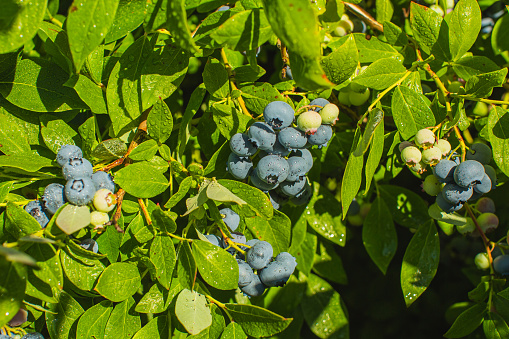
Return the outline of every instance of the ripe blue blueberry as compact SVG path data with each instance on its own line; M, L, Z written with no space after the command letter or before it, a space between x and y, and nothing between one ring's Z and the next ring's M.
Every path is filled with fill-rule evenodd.
M98 244L94 239L88 238L87 239L83 239L79 245L80 246L86 250L91 251L95 253L98 253Z
M67 182L65 186L65 195L68 201L73 204L78 206L85 205L92 201L96 192L94 183L90 178L86 177L82 178L78 178L72 179Z
M102 171L96 171L92 176L92 181L93 181L96 188L96 190L103 189L107 189L112 192L114 193L115 191L115 184L113 180L113 178L109 173Z
M47 212L51 214L55 214L58 209L65 204L64 186L60 184L56 183L52 183L45 187L44 193L42 197L42 201L45 208Z
M224 208L218 211L221 215L224 223L229 227L231 231L235 231L238 227L240 222L240 216L230 208Z
M253 164L250 158L246 157L241 157L234 153L230 153L227 163L227 170L235 179L242 180L246 179L249 175L253 167Z
M488 193L492 188L492 183L490 177L486 174L485 174L482 180L474 186L474 188L475 192L479 193L484 194Z
M287 149L291 150L300 149L305 147L308 141L306 136L304 132L296 128L292 127L286 127L279 132L278 136L278 140L281 145Z
M31 332L33 333L28 333L21 338L22 339L44 339L44 337L41 333L35 332Z
M267 155L268 154L274 155L278 155L284 157L288 156L289 155L291 151L284 146L280 143L279 138L277 138L276 141L271 150L267 151L261 151L259 156L263 157Z
M332 137L333 131L332 132L332 127L329 125L321 125L314 134L308 136L308 141L311 145L315 145L319 146L319 148L326 146L329 141Z
M244 292L247 296L252 297L261 296L265 290L266 286L262 283L258 275L254 274L254 277L250 284L241 288L242 292Z
M77 146L73 145L63 145L59 150L56 156L56 160L57 162L61 167L68 163L70 159L75 159L82 158L83 156L82 150Z
M31 201L24 207L25 211L29 213L38 222L42 228L45 228L49 220L46 214L44 213L42 203L38 200L34 200L36 201Z
M275 155L267 155L261 159L258 163L257 168L257 173L260 179L265 182L269 184L278 184L284 181L288 177L289 171L289 166L288 162L285 158Z
M352 216L356 215L360 213L360 205L356 199L353 199L352 203L350 205L348 210L347 215Z
M230 7L228 6L222 6L216 10L218 11L216 12L226 11L230 9Z
M270 151L275 143L277 137L274 131L271 126L266 123L260 122L256 122L249 127L248 134L249 139L253 145L257 147L261 150Z
M246 134L238 133L233 135L229 142L231 151L241 157L246 157L254 155L257 151L257 147L251 142Z
M479 193L474 190L472 196L469 200L470 201L474 201L480 198L480 196L481 198L483 194L481 193Z
M279 287L283 286L287 282L289 278L293 273L297 264L295 258L288 253L282 252L276 257L274 261L270 263L267 267L261 270L259 274L262 282L266 285L270 287Z
M305 173L309 172L312 169L313 165L313 158L311 152L307 149L301 149L294 151L295 156L300 157L301 157L305 160L307 165Z
M283 101L273 101L268 104L264 109L263 113L263 117L266 123L270 125L274 129L279 129L284 128L289 126L293 123L295 111L293 109L289 104Z
M448 202L454 205L463 204L471 198L473 191L472 187L467 187L467 188L459 186L454 183L450 183L445 185L442 191L443 198Z
M239 271L239 275L238 286L240 287L244 287L248 285L255 279L255 275L252 269L244 260L238 259L237 260Z
M308 203L310 201L313 194L313 191L311 186L307 180L306 181L306 185L303 191L302 191L290 200L294 205L304 205Z
M260 179L259 175L258 174L258 167L254 168L250 176L251 184L259 189L264 192L267 192L276 188L279 184L278 182L271 184L267 183Z
M254 246L249 249L246 254L246 262L254 269L261 269L267 266L272 258L273 254L273 249L270 243L263 241L259 241L254 244Z
M288 197L283 197L282 195L278 194L276 190L271 190L273 191L269 191L269 199L274 209L278 210L280 207L288 201Z
M485 165L484 168L485 172L489 177L491 181L492 185L492 189L495 189L497 185L498 181L497 182L497 177L495 169L491 166L489 165Z
M301 157L295 156L291 156L287 161L289 166L289 170L288 175L286 179L286 181L290 181L292 182L303 179L307 171L306 171L308 167L305 159Z
M446 200L445 199L442 194L438 194L436 199L436 203L443 211L447 213L451 213L459 210L464 206L461 203L456 205L451 203Z
M76 178L80 178L84 177L91 178L93 174L93 168L91 163L87 159L83 158L74 158L69 160L69 162L65 164L62 168L62 173L65 180L68 180Z
M480 182L483 178L485 174L484 168L482 164L475 160L466 160L457 166L454 172L454 180L458 185L463 187L467 187Z
M502 275L509 275L509 255L501 255L497 257L496 257L493 262L493 267L496 272Z
M439 161L437 165L433 168L433 173L441 183L450 183L454 181L454 172L457 166L456 162L450 160L444 159L440 161Z
M317 112L320 112L322 108L326 105L330 103L329 101L323 98L316 98L310 102L310 105L317 105L322 107L312 107L311 110L313 110Z
M471 160L475 160L485 165L489 164L492 158L492 151L490 147L485 144L481 143L475 143L471 145L469 150L466 154L466 159Z
M209 234L205 235L205 236L209 242L216 246L221 247L223 246L220 243L221 240L220 239L217 235Z
M285 181L280 184L278 188L280 192L289 197L293 197L297 195L304 190L305 187L307 182L307 177L306 179L305 177L301 179L296 181Z
M246 238L243 234L236 232L231 233L232 237L230 238L234 243L245 244L246 244ZM222 239L222 247L226 249L229 253L234 254L236 251L237 250L233 247L229 247L228 243L224 240L226 239Z

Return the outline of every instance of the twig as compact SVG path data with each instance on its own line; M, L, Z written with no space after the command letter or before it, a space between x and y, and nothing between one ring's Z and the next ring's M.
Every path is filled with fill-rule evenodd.
M347 9L372 28L372 29L377 30L383 33L383 25L380 23L361 7L355 4L354 4L347 2L343 2L343 3Z

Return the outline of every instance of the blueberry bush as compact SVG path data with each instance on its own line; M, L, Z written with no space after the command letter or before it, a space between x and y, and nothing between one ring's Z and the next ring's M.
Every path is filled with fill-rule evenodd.
M509 17L507 1L485 0L365 0L72 0L1 0L0 19L0 339L197 338L509 338L509 184L509 81Z

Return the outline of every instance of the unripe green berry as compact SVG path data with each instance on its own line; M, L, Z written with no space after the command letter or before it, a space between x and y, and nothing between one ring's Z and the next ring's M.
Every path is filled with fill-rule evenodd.
M437 147L432 147L422 151L422 161L426 164L434 165L438 163L441 160L442 156L442 151Z
M497 228L499 224L499 220L497 216L493 213L482 213L477 219L479 225L482 231L485 233L491 232Z
M94 196L93 203L97 211L104 212L108 212L112 210L115 206L116 202L116 197L112 192L107 189L100 189L98 190L97 190Z
M452 81L447 88L449 92L453 93L457 93L459 92L461 87L462 87L462 83L458 81Z
M314 134L320 126L322 123L322 119L319 113L314 111L308 111L299 115L297 119L297 127L301 130L307 134Z
M364 219L358 214L356 215L351 215L347 216L347 219L350 225L355 226L362 226L363 224Z
M350 92L349 97L349 99L352 105L356 106L360 106L364 104L369 98L370 96L370 92L369 88L366 88L363 93L353 92L355 91Z
M489 262L488 255L485 253L478 253L475 258L474 261L477 268L481 270L486 270L490 267Z
M477 116L482 117L487 116L489 113L489 106L485 103L481 102L477 102L473 109L473 111L472 113Z
M424 167L425 169L426 163L425 165L422 161L412 166L409 166L409 169L414 172L420 174L424 172Z
M442 190L442 183L439 182L435 175L428 175L423 182L422 187L425 192L429 195L433 196L437 196Z
M334 104L329 103L331 104L326 104L320 111L319 113L322 119L322 124L334 125L338 119L339 113L339 108Z
M434 4L435 5L431 5L429 8L437 13L441 16L443 17L445 15L444 10L440 7L438 5Z
M467 218L467 220L466 224L459 226L457 226L457 229L460 234L464 235L473 233L476 229L475 225L472 219L471 218Z
M98 211L92 211L90 215L91 216L91 220L90 223L95 227L99 227L104 225L110 221L109 216L107 213Z
M417 146L425 148L431 147L435 142L435 135L431 130L427 129L421 129L416 133L415 138L415 142Z
M442 152L442 156L445 157L451 150L451 146L449 142L447 140L443 139L439 139L434 145L434 146L439 148Z
M410 146L411 146L415 145L411 142L407 141L402 141L404 142L401 142L398 146L399 151L401 152L406 148Z
M338 94L338 102L346 106L350 106L351 104L349 97L350 93L350 91L345 90L347 89L342 89Z
M416 147L414 146L408 146L402 150L401 155L402 160L408 165L410 166L418 164L421 161L422 157L421 151Z

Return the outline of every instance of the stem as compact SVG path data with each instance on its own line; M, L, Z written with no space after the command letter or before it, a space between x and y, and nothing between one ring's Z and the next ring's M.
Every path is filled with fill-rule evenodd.
M10 202L10 203L21 206L24 205L25 205L30 202L34 200L21 200L23 201ZM0 203L0 207L6 207L8 203Z
M206 298L211 302L215 304L223 310L227 315L231 323L233 320L233 319L229 313L224 303L222 303L214 298L208 295L205 295Z
M232 68L227 59L227 57L224 48L221 48L221 56L224 64L229 76L229 80L230 84L232 90L238 90L238 89L235 84L235 80ZM243 99L240 95L237 99L238 102L241 107L243 113L248 116L252 118L254 118L252 116L247 109L247 108Z
M489 104L509 105L509 101L498 100L494 100L482 98L475 98L467 95L453 94L451 92L450 96L456 98L461 98L472 101L483 102Z
M467 148L460 131L458 127L456 125L453 127L457 138L460 143L461 151L462 155L462 162L466 161L465 160L466 152L466 148Z
M61 29L63 26L62 22L61 22L57 19L53 17L49 10L46 7L46 13L49 17L51 22L52 23L60 27Z
M494 273L493 268L493 259L491 253L493 249L494 248L490 248L490 242L483 231L482 230L472 210L472 209L468 203L465 203L464 205L467 211L467 212L472 219L477 230L481 236L482 239L485 246L486 252L487 252L490 265L490 273L492 274Z
M366 113L363 116L361 120L365 118L365 117L374 107L388 92L394 88L402 83L413 71L414 67L413 67L406 71L406 72L399 80L380 93L379 93L377 97L368 108Z
M164 233L166 234L181 241L186 241L192 243L193 241L193 239L189 239L181 237L171 233Z
M354 14L372 28L372 29L377 30L383 33L383 25L377 21L367 12L361 7L357 5L347 2L343 2L343 3L348 10Z
M126 192L121 188L117 191L116 195L117 197L117 205L115 213L112 218L110 222L120 234L125 232L119 227L118 222L121 216L121 208L124 196Z
M148 224L149 225L153 224L152 223L152 219L151 221L150 215L143 200L144 199L138 198L138 202L140 206Z

